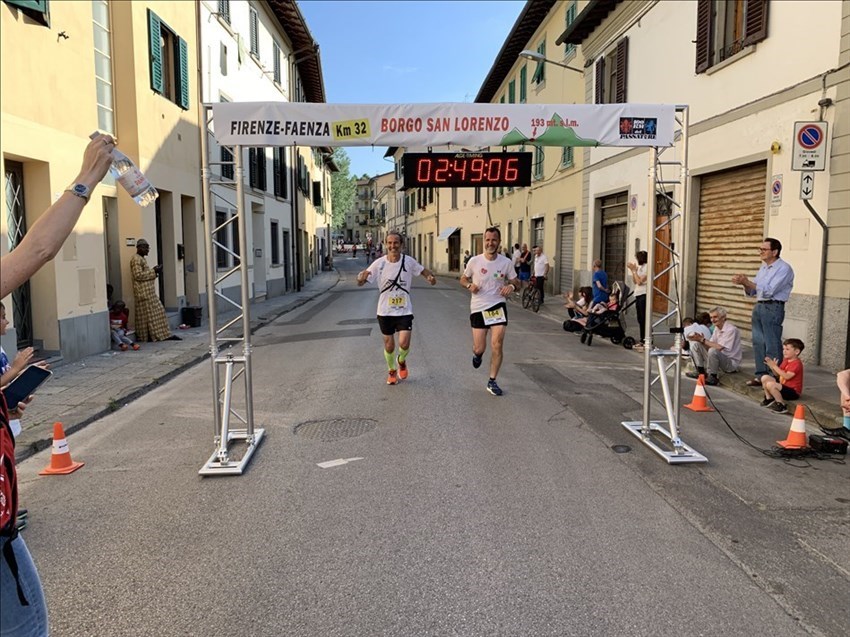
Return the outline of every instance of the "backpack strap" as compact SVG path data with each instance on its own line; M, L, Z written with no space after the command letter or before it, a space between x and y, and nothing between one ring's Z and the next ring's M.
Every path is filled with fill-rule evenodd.
M399 280L401 276L401 273L406 271L405 263L405 259L406 255L402 254L401 265L394 279L386 284L385 286L381 291L381 293L394 289L398 289L405 293L409 295L409 291L399 284Z

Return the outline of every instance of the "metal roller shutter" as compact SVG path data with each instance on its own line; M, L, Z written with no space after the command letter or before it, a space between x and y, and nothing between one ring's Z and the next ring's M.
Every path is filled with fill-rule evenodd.
M706 311L719 304L727 309L729 319L741 330L742 338L751 342L751 316L753 300L744 295L741 288L730 283L734 273L742 272L752 279L761 264L758 249L764 236L765 213L766 163L762 162L704 176L701 181L696 292L696 311Z
M573 274L574 252L575 233L574 214L563 214L560 218L560 244L557 259L559 275L559 286L561 292L573 291Z

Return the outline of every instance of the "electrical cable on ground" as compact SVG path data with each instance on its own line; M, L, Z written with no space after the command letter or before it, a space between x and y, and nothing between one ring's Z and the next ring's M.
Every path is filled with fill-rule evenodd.
M825 460L831 461L837 464L846 464L844 458L835 455L818 452L809 447L798 449L786 449L775 446L770 449L763 449L753 444L737 432L727 420L717 405L713 401L708 391L706 391L706 396L709 402L726 426L739 441L769 458L780 459L790 466L797 468L811 468L812 466L808 459ZM809 407L805 407L813 417L820 428L823 428ZM793 464L792 460L802 460L804 464Z

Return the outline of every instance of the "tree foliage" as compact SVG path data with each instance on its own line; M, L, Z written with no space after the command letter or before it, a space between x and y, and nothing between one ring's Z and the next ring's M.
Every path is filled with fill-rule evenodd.
M332 191L332 225L334 229L341 229L345 224L346 214L353 208L356 188L356 178L350 175L350 160L344 148L336 148L333 153L333 161L340 170L332 175L331 185Z

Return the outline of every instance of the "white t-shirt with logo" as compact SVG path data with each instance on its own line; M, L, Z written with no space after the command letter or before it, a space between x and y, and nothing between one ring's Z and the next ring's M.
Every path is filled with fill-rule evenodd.
M479 288L478 292L471 295L470 308L470 313L480 312L505 301L505 297L499 295L499 290L507 284L509 280L516 278L516 272L510 259L501 254L497 254L494 260L489 260L482 254L471 258L463 274L468 279Z
M377 316L404 316L413 314L412 304L410 294L413 278L420 275L425 268L410 256L402 255L396 263L389 262L387 255L372 262L367 268L369 275L366 282L376 282L380 291L377 308Z

